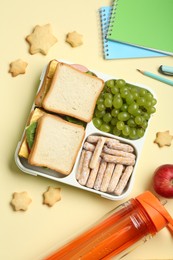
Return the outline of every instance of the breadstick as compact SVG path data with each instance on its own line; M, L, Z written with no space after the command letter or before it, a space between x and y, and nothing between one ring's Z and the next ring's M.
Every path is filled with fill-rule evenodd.
M102 153L101 156L106 162L111 163L117 163L115 164L119 163L125 165L134 165L135 163L135 159L126 157L123 157L111 155L104 153Z
M108 187L107 191L111 193L114 191L121 176L124 168L125 167L121 164L117 164L115 167L114 171L113 172L112 177L108 186Z
M106 138L106 143L110 143L108 142L112 143L117 144L115 143L119 143L121 142L117 139L111 138Z
M100 191L105 192L106 192L111 178L112 176L115 165L114 163L109 163L108 162L107 167L104 174L100 189Z
M87 137L87 142L92 143L97 143L100 138L100 136L92 135L91 135Z
M87 182L86 186L90 188L93 188L94 186L95 181L98 171L100 164L101 159L100 156L97 162L96 167L90 171L90 174L88 179Z
M108 147L112 149L121 150L125 152L133 152L134 150L134 149L131 145L122 143L108 141L107 144Z
M107 163L105 161L101 160L100 165L96 179L94 185L94 189L96 190L100 190L100 188L104 174L107 167Z
M97 143L101 136L92 135L88 136L87 141L87 142L92 143ZM116 142L116 143L120 141L118 140L113 138L105 137L106 140L105 141L106 143L110 141L111 142Z
M82 151L81 156L79 162L78 169L77 170L76 179L79 180L83 165L84 158L85 156L85 152L87 151L83 150Z
M132 153L128 152L126 152L122 151L109 148L105 145L104 144L103 151L104 152L108 154L119 156L133 158L134 160L136 156Z
M122 176L117 186L114 191L115 194L117 195L121 195L126 186L129 179L133 171L133 166L127 166L123 174L122 175Z
M95 145L90 143L86 141L83 146L84 149L92 152L95 150Z
M87 180L90 172L89 165L92 155L92 152L88 151L86 151L85 154L84 161L83 159L83 164L81 172L79 179L80 180L78 180L81 185L86 185Z
M105 142L105 138L104 137L100 137L100 138L97 143L95 149L93 153L93 155L90 162L89 166L92 170L93 169L95 168L99 157L100 157L102 150L103 147Z

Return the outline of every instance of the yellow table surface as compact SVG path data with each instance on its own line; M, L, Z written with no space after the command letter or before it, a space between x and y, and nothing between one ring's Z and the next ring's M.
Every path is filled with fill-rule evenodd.
M153 142L158 131L164 131L169 130L173 135L173 121L172 117L173 105L173 87L147 77L137 72L137 68L146 70L158 74L157 69L161 64L173 66L173 57L108 60L103 60L100 24L98 11L101 6L111 5L111 1L83 0L52 0L48 1L40 0L31 1L21 0L7 1L1 1L1 8L0 22L1 26L0 73L0 113L1 121L0 134L1 138L0 151L0 210L1 214L0 221L0 259L7 260L39 260L63 244L72 236L81 232L119 204L147 190L153 191L152 186L152 178L154 170L160 165L173 162L173 146L160 148ZM122 78L130 82L136 82L146 85L154 91L158 99L157 112L153 115L137 168L134 185L129 197L122 201L111 201L91 193L41 177L35 177L21 172L16 165L14 159L14 154L17 144L21 137L38 86L40 74L45 65L54 58L61 59L84 65L91 69L115 76L115 78ZM173 240L166 227L152 239L129 254L123 259L173 259ZM24 37L31 33L35 25L51 24L54 35L58 38L58 42L51 48L46 56L40 54L30 55L28 51L29 46ZM10 204L13 192L27 191L33 200L26 212L14 212ZM49 186L60 187L62 199L51 208L42 204L42 195ZM27 62L28 66L24 75L13 77L8 73L9 63L19 58ZM84 45L73 49L65 40L66 34L75 30L83 35ZM173 217L173 200L169 199L165 207Z

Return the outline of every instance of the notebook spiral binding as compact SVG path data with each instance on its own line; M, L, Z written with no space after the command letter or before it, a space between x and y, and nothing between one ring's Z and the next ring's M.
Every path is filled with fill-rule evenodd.
M105 58L109 56L108 43L107 45L108 40L106 39L108 28L108 24L109 24L106 18L105 9L100 9L101 25L102 34L103 48L103 53Z
M115 20L117 5L118 5L118 0L114 0L113 4L112 5L111 13L110 17L109 24L107 31L107 33L106 37L109 36L111 36L112 32L112 28Z

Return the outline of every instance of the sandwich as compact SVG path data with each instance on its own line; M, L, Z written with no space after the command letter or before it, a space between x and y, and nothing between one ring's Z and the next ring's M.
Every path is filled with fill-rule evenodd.
M34 166L45 167L58 172L62 174L67 175L72 171L78 153L85 135L85 130L83 126L71 123L56 115L53 115L41 110L37 107L32 114L30 121L26 129L25 136L22 143L18 153L20 157L27 159L29 164Z
M85 125L92 120L96 102L104 86L104 81L91 73L87 73L86 67L66 64L53 59L47 66L41 86L36 96L34 104L34 109L31 114L27 124L21 145L18 152L19 157L26 159L30 165L41 167L45 167L58 172L64 175L68 175L72 170L83 141L85 133L85 127L79 123L83 121Z
M69 116L77 119L87 123L91 121L92 119L96 103L97 100L104 86L104 81L101 79L88 73L86 73L77 69L73 66L59 62L55 61L50 64L42 86L36 97L35 104L40 107L41 107L46 111L53 113Z

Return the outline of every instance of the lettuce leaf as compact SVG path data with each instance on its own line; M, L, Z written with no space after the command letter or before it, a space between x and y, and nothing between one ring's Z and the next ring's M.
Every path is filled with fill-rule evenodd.
M29 149L31 149L34 142L35 132L36 132L37 122L34 122L26 128L26 138Z
M86 127L86 123L80 120L69 116L65 116L65 119L70 122L73 123L84 126L85 127Z

